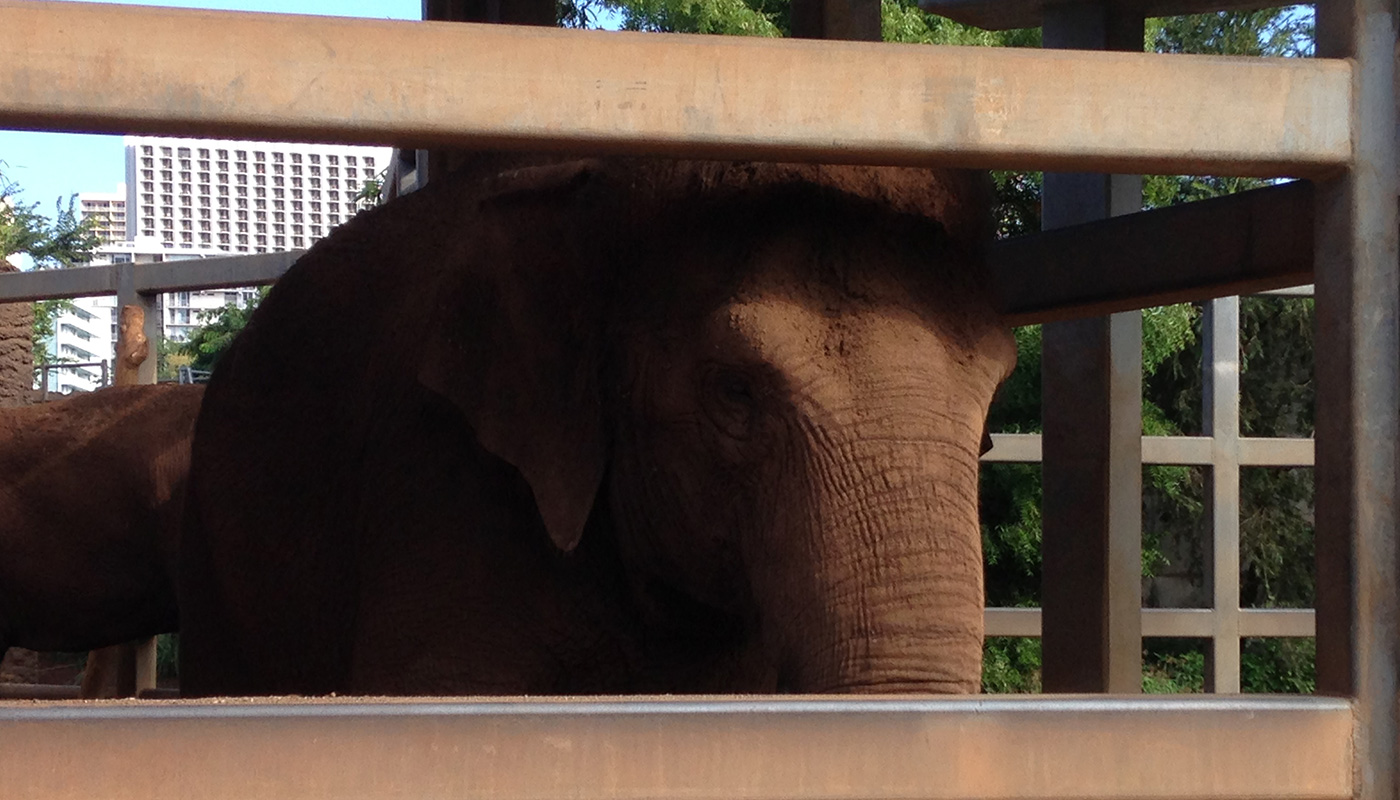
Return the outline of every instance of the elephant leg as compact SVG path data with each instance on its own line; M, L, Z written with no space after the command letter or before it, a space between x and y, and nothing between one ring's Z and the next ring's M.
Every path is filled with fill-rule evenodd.
M135 696L135 650L130 644L120 644L93 650L89 654L80 689L80 696L85 699L106 699Z

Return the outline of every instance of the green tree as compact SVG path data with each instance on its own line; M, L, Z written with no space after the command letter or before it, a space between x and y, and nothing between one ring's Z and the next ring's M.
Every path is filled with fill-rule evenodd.
M100 242L92 226L81 219L75 208L76 195L71 195L65 205L61 197L55 200L55 215L50 219L38 211L39 204L22 202L19 198L22 190L18 184L8 179L3 172L4 163L0 161L0 254L7 263L14 256L27 256L36 269L62 268L89 261ZM32 355L35 364L47 364L59 359L49 354L47 344L53 338L56 317L73 307L68 300L46 300L35 303L33 308Z
M244 306L228 304L218 309L200 313L199 320L201 325L193 330L188 339L178 345L177 352L190 358L189 366L198 370L212 370L237 335L246 325L257 306L268 291L268 287L262 287L253 301Z

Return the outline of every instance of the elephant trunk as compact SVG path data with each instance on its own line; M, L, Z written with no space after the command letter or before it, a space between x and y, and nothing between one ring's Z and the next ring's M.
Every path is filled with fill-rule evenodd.
M808 474L807 501L793 504L803 518L790 521L807 527L810 549L803 557L787 559L775 584L782 596L773 599L771 624L780 637L779 673L786 691L821 693L973 693L980 687L983 626L983 585L980 529L977 522L977 431L949 440L945 424L940 438L907 441L887 435L864 436L814 449L818 455Z

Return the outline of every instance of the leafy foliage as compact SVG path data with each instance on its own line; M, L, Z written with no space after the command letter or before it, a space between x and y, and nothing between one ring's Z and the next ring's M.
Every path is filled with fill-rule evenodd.
M268 287L263 287L259 291L255 300L244 306L229 304L218 309L200 314L200 327L195 328L188 339L180 344L177 352L191 357L190 367L200 370L212 370L219 358L245 326L261 299L267 295Z
M26 203L17 199L22 189L0 172L0 257L6 260L15 255L29 256L35 269L62 268L89 261L100 242L91 224L83 221L75 208L76 195L71 195L65 207L61 198L56 199L53 220L38 212L39 203ZM35 365L53 363L63 360L49 354L47 344L55 336L55 318L74 307L70 301L60 299L35 302L33 310L32 353Z
M33 303L32 352L34 365L42 365L60 363L71 359L50 353L47 344L55 336L57 318L75 308L73 303L66 299L47 299Z

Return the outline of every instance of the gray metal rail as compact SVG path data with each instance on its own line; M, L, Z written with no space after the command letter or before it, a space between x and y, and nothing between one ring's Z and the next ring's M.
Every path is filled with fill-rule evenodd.
M1346 700L1326 698L1073 698L819 699L758 697L739 699L514 700L455 702L357 701L176 703L153 705L0 705L0 772L7 797L53 800L155 800L205 797L352 800L359 798L576 798L766 799L925 798L1345 798L1351 796L1351 706Z

